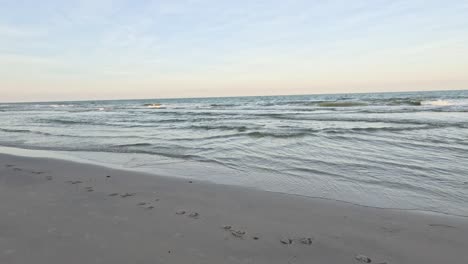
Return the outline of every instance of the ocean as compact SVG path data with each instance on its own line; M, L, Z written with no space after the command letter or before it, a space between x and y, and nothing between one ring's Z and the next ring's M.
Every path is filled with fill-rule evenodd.
M344 201L367 206L427 211L468 216L468 91L451 91L281 96L178 99L14 103L0 104L0 146L24 149L44 150L72 158L124 169L143 171L165 176L198 179L223 184L238 185L270 191Z

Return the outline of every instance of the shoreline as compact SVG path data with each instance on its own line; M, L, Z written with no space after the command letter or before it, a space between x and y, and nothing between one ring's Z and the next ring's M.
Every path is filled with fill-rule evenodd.
M257 189L216 184L186 179L162 177L136 172L120 170L100 166L46 158L34 158L0 154L0 210L5 216L0 219L0 262L5 263L231 263L326 263L362 263L358 256L364 255L372 259L372 263L432 263L468 261L466 250L468 246L468 222L466 218L425 212L373 208L336 201L263 191Z
M148 176L161 177L170 179L187 180L194 180L208 184L238 188L250 189L254 191L266 192L274 194L279 194L288 196L299 197L306 199L314 199L334 202L375 209L384 210L413 212L417 214L429 214L440 215L459 218L468 218L468 215L450 213L432 210L413 208L408 208L386 207L369 205L343 200L317 196L313 196L262 189L258 187L254 187L242 185L236 185L217 182L210 180L185 177L171 174L172 175L167 174L163 175L152 172L148 169L132 168L127 168L117 164L99 162L71 155L66 151L43 150L35 149L29 149L5 146L0 146L0 155L8 155L29 158L43 158L94 166L115 170L123 171L130 173L144 174ZM11 151L13 154L6 153Z

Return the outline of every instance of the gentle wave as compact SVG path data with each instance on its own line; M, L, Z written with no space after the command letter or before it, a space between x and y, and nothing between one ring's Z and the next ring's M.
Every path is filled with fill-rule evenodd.
M211 107L215 108L220 107L218 108L232 107L239 106L235 104L210 104Z
M245 126L233 126L207 125L194 125L189 127L191 129L211 130L236 130L239 132L243 132L249 129Z
M406 106L404 105L413 106L421 106L422 102L422 100L414 99L405 99L395 98L397 99L392 99L385 101L382 102L383 105L398 106Z
M88 139L92 138L99 139L105 139L111 137L108 135L79 135L61 134L57 134L51 133L32 130L20 129L6 129L0 128L0 132L11 133L28 134L32 134L44 136L54 137L61 138L59 137L72 138L77 138ZM134 135L112 135L112 138L121 139L142 139L142 137Z
M362 102L355 102L343 101L341 101L336 102L324 102L318 103L318 106L323 107L351 107L362 106L366 106L369 104Z
M44 132L30 130L20 129L6 129L0 128L0 131L8 133L29 133L33 134L44 135L49 136L54 134L52 134Z
M90 121L73 120L61 119L40 119L36 121L38 122L45 123L49 123L53 124L53 123L57 124L68 125L73 125L80 124L91 125L94 123Z
M148 143L134 143L130 144L125 144L117 145L117 147L145 147L152 146L152 144Z
M250 132L243 135L246 135L253 138L262 138L266 137L277 138L293 138L304 137L309 135L313 135L312 131L306 132L294 132L286 133L288 132L283 133L279 132L274 133L270 132L264 132L257 131L253 132Z

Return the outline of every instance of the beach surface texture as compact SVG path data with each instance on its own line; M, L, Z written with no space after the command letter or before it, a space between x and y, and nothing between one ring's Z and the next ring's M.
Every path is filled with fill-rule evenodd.
M468 263L468 218L406 210L372 208L335 201L262 191L250 188L228 186L194 180L170 178L54 159L23 157L0 154L0 263L11 264L33 263L37 264L128 263L354 263L435 263Z

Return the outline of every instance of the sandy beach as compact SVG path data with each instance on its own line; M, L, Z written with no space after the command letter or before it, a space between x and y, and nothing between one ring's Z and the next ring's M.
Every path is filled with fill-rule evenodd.
M40 263L224 263L440 263L468 263L468 218L411 211L371 208L334 201L296 196L188 180L163 177L59 160L24 157L0 154L0 262L9 264Z
M0 23L0 264L443 264L468 264L468 1L238 1L150 0L70 1L48 0L44 1L1 1Z

